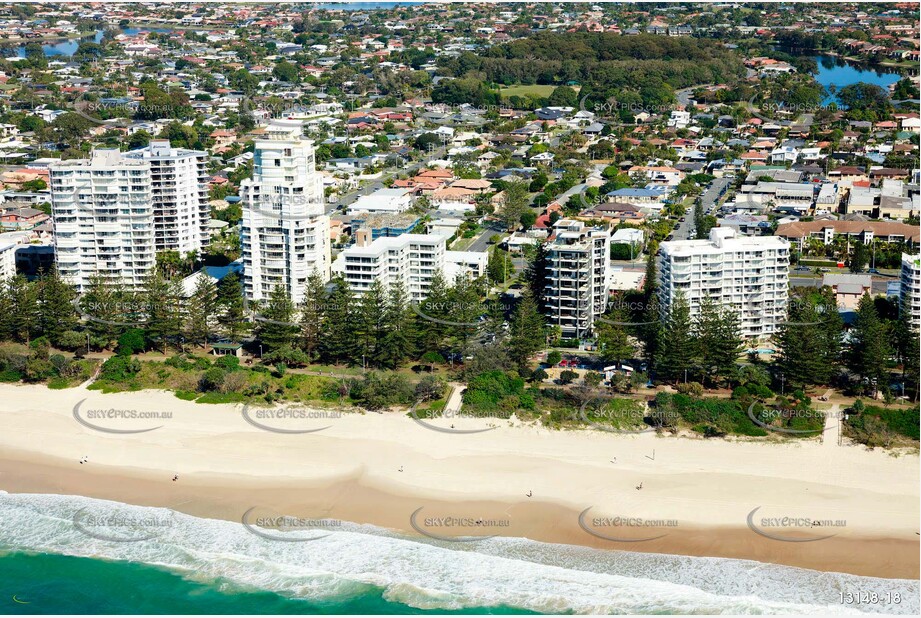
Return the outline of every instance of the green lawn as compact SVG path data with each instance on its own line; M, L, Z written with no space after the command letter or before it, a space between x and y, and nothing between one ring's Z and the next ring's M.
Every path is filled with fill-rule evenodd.
M520 96L532 95L542 97L549 97L557 86L549 85L542 85L534 84L532 85L519 85L501 88L501 94L504 99L515 95ZM575 86L573 90L579 90Z

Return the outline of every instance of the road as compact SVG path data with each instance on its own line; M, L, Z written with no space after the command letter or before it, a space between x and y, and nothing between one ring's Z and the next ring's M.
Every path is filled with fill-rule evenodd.
M466 251L477 252L486 252L489 247L489 239L496 234L503 235L506 231L501 223L487 220L483 229L479 235L475 238Z
M719 199L723 194L725 190L731 183L733 179L727 178L715 178L700 198L705 214L712 214ZM694 223L694 211L691 207L684 216L685 221L679 221L672 233L673 237L672 240L687 240Z
M686 108L689 105L691 96L694 90L710 86L710 83L705 85L700 85L676 91L675 93L676 99L678 103Z
M427 166L431 161L439 159L444 156L446 151L444 146L433 151L420 160L405 167L397 169L376 179L370 181L356 189L339 197L336 202L327 203L326 214L329 215L333 214L336 210L343 209L354 202L361 196L370 194L385 187L385 183L388 179L401 174L413 174L421 168Z

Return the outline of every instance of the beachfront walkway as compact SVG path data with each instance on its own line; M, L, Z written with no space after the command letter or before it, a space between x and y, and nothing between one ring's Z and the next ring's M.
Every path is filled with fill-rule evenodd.
M843 413L839 404L833 404L829 410L825 412L824 430L822 434L822 444L823 448L835 448L841 445L842 441L842 431Z

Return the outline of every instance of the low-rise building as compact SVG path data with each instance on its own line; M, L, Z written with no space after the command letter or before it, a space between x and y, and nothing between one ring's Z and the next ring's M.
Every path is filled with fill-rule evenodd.
M765 182L760 180L756 185L744 185L736 202L744 201L759 204L777 211L794 213L802 215L807 213L813 206L815 193L812 185L807 183Z
M902 223L877 221L816 220L807 222L801 221L780 224L775 232L776 236L798 243L801 250L807 238L818 238L826 245L831 244L836 236L847 236L853 240L869 245L875 237L888 242L904 242L916 247L921 237L921 231L917 226L913 226Z
M409 209L412 204L411 191L404 188L385 188L378 190L371 194L359 197L354 203L349 206L349 212L362 212L381 213L385 212L394 213L403 212Z
M836 304L839 309L847 309L852 310L856 309L862 296L872 290L872 277L868 274L847 274L829 273L824 275L823 280L823 286L827 286L833 289L836 295Z
M447 235L439 234L409 234L392 237L380 237L366 245L349 247L340 253L333 265L332 270L343 277L352 293L357 296L367 292L376 281L386 287L397 285L403 286L412 302L419 302L428 295L432 279L439 271L450 283L459 275L475 278L485 275L488 257L485 252L456 252L446 250Z

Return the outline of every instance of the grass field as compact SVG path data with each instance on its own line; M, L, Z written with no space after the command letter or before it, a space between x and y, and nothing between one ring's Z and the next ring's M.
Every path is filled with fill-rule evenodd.
M549 97L556 87L552 85L541 85L536 84L532 85L520 85L501 88L501 94L504 99L515 95L520 96L532 95L542 97ZM578 91L578 86L573 88Z

